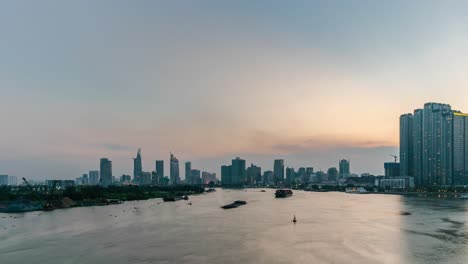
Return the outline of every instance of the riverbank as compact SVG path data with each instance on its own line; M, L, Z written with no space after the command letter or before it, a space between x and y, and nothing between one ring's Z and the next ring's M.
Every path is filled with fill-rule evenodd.
M64 190L44 189L37 188L36 190L29 188L0 188L0 212L8 213L13 212L20 212L61 209L65 208L89 206L102 206L121 203L126 201L145 200L157 198L173 198L200 194L205 192L204 187L196 186L172 186L168 187L154 186L113 186L106 188L98 186L81 186L68 188Z

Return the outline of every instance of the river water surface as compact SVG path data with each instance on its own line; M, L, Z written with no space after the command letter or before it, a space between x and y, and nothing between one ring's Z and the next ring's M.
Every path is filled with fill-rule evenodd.
M43 212L34 212L19 214L0 214L0 263L113 263L324 263L468 263L468 201L459 200L372 194L361 195L332 192L322 193L295 191L293 197L282 199L274 199L274 190L268 189L262 193L259 189L237 190L218 190L218 192L189 197L193 205L184 200L165 204L161 199L129 202L119 205L99 207L85 207ZM222 210L221 206L238 199L245 200L249 203L236 209ZM295 224L291 223L294 213L299 221ZM408 211L412 215L401 215Z

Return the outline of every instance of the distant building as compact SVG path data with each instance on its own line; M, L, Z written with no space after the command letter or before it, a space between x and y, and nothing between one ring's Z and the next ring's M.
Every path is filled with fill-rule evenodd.
M222 186L227 187L231 186L232 182L232 166L230 165L223 165L221 168L221 182Z
M136 158L133 159L134 163L134 182L137 184L141 184L142 182L141 178L142 176L143 171L142 168L142 164L141 151L139 148L137 154Z
M206 171L202 172L202 181L204 185L205 183L205 185L210 183L211 182L216 183L217 181L216 177L216 173L204 172Z
M5 186L9 184L9 176L7 175L0 175L0 186L5 185Z
M279 184L283 182L284 180L285 167L284 166L284 160L282 159L276 159L278 160L274 160L274 182L275 184Z
M191 171L190 184L194 185L198 185L202 184L201 173L201 171L197 169L192 169Z
M244 184L246 176L246 161L238 157L237 158L232 160L232 166L231 164L232 174L232 185L241 187Z
M152 183L152 176L151 172L142 172L142 175L140 181L140 185L151 185Z
M125 174L121 176L120 179L120 183L123 184L130 184L131 182L131 176L129 175L125 175Z
M388 177L393 177L400 176L400 163L394 162L388 162L384 163L385 176Z
M75 181L71 180L46 180L46 185L50 188L62 189L66 189L66 188L75 186Z
M375 183L375 185L381 188L389 189L393 189L406 190L411 189L415 187L414 182L414 178L409 176L400 176L396 177L380 177L376 178Z
M339 161L339 177L340 179L349 177L350 175L350 161L345 159L343 159Z
M191 162L189 161L185 163L185 183L190 185L191 184L195 184L192 180L192 169Z
M171 184L178 184L180 183L179 168L179 161L171 152L170 157L170 180Z
M106 187L112 184L113 183L112 172L112 163L109 159L105 158L101 158L100 163L100 174L101 172L100 178L100 185Z
M286 182L290 184L295 183L295 173L294 168L287 167L286 170Z
M272 171L265 171L263 174L263 184L266 185L273 185L274 183L274 172Z
M338 179L338 171L336 167L332 167L330 168L329 168L327 172L328 176L328 181L336 182Z
M82 184L85 185L89 185L89 181L88 174L83 174L82 177Z
M156 174L158 179L158 183L161 183L163 178L164 178L164 161L162 160L156 160L155 163Z
M413 131L414 120L413 116L410 112L409 114L404 114L400 116L400 168L399 168L401 175L412 176L414 173L414 136ZM394 176L399 176L399 174Z
M99 171L89 171L89 184L92 185L98 185L99 183Z
M246 181L244 182L248 185L254 185L258 183L261 183L261 168L253 164L251 164L251 166L247 168L246 177Z

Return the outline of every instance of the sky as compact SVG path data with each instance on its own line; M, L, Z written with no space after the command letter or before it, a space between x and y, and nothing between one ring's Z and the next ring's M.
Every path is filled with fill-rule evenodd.
M167 162L171 151L180 159L183 176L183 162L190 160L194 168L216 172L219 178L220 166L239 156L268 170L273 168L273 159L283 158L287 167L309 167L324 170L337 165L339 158L351 159L351 172L383 174L383 163L394 159L389 156L398 153L399 115L421 107L426 102L449 103L453 109L468 111L467 88L468 52L467 1L346 1L265 1L246 0L232 1L123 1L113 0L87 1L18 1L0 2L0 173L35 179L70 179L99 168L99 158L106 157L113 160L113 175L132 174L132 158L141 147L144 171L154 170L154 160L163 159Z

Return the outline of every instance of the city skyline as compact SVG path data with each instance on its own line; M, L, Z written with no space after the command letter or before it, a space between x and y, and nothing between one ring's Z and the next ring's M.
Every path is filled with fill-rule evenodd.
M465 71L468 67L466 16L463 12L468 4L462 1L454 1L449 4L438 1L397 1L361 4L336 1L279 2L194 3L141 1L137 3L81 1L67 4L56 1L26 4L14 2L3 3L0 13L3 40L0 44L0 90L0 122L4 124L0 141L0 173L35 179L73 178L91 169L98 169L97 158L106 157L113 160L113 173L133 175L129 157L134 157L137 147L145 148L144 168L173 151L182 163L187 160L198 163L197 168L220 173L218 164L227 164L232 157L240 156L266 168L272 159L285 159L290 167L313 166L325 171L343 157L351 159L355 173L383 174L382 163L390 160L389 155L398 153L398 116L428 101L448 103L455 109L468 109L468 104L462 95L466 86Z

